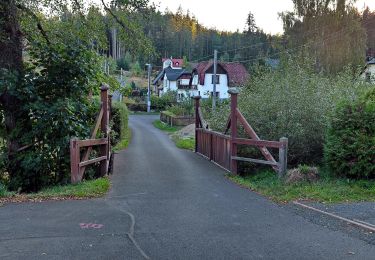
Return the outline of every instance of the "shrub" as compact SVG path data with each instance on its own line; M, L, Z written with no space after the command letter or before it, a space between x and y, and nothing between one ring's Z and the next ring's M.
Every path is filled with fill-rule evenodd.
M141 67L139 62L137 60L135 63L131 64L131 72L133 76L141 76L143 72L142 68Z
M120 102L113 102L112 105L112 131L111 142L113 146L115 145L125 138L126 138L128 129L128 110L125 104Z
M372 88L369 92L352 102L348 101L341 103L332 115L327 133L325 148L325 158L331 171L337 175L352 178L375 178L375 88Z
M270 69L259 72L241 91L239 95L239 108L261 139L270 140L278 140L282 136L289 137L288 164L295 166L299 164L317 164L322 163L324 138L328 121L328 116L333 110L337 102L342 99L349 99L356 96L358 89L366 88L369 84L353 80L352 71L347 70L334 77L330 77L315 72L313 60L288 58L281 61L280 66L274 70ZM219 131L224 131L229 113L229 106L223 106L210 115L209 122L211 127ZM239 132L245 137L244 131Z

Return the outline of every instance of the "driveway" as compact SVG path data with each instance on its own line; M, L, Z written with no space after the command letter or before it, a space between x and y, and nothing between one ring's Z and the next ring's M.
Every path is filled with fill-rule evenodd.
M111 192L103 199L75 201L11 204L0 208L0 259L174 259L368 259L374 259L375 247L364 241L343 231L330 229L311 221L287 207L278 205L257 194L238 186L227 179L223 170L192 152L178 149L173 144L168 135L153 127L152 122L157 116L130 116L132 139L128 149L116 155Z

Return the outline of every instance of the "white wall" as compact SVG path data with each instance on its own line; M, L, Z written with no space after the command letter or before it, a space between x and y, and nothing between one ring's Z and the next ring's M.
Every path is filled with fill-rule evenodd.
M219 97L220 99L224 99L229 97L228 92L228 79L226 74L216 74L220 76L219 83L220 84L216 84L216 92L219 92ZM205 74L205 85L198 85L198 93L199 91L201 97L204 98L209 98L210 94L213 90L212 78L213 74ZM193 83L196 76L198 79L198 75L195 75L194 79L193 77Z

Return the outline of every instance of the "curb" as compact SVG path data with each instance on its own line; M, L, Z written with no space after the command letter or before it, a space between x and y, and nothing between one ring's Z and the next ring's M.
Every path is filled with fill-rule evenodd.
M311 206L306 205L297 201L293 201L293 204L297 205L301 207L306 208L310 210L315 211L320 213L346 222L362 228L368 230L372 232L375 232L375 225L363 221L357 220L353 220L346 218L340 216L335 214L331 213L315 208Z

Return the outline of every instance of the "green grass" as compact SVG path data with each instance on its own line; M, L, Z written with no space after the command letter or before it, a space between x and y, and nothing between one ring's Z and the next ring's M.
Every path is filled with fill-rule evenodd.
M161 130L169 133L173 133L176 132L182 128L180 127L178 127L170 126L159 120L157 120L153 122L153 125L157 128Z
M309 183L289 184L291 185L284 184L283 180L280 180L274 172L270 171L264 171L253 175L244 177L238 176L228 175L228 178L240 185L264 195L277 202L287 202L295 200L309 200L327 203L353 202L370 201L375 201L375 181L363 180L355 180L337 179L325 177L314 183Z
M164 111L163 112L163 113L169 116L175 117L176 115L170 111L166 111L168 110Z
M95 198L100 197L106 194L110 187L110 182L109 178L104 177L104 178L95 179L95 180L84 181L80 183L61 186L56 186L44 189L37 193L25 194L17 194L8 192L1 194L4 196L0 196L0 203L2 198L4 201L17 202L33 200L61 199L67 199L71 198L76 199L91 198Z
M131 137L131 130L128 128L126 131L125 137L112 149L115 151L119 151L127 148L129 144Z
M193 138L181 138L177 136L177 137L172 138L178 148L182 149L193 150L195 149L195 139Z
M129 111L129 114L132 115L158 115L161 113L159 112L148 112L150 113L143 111Z

